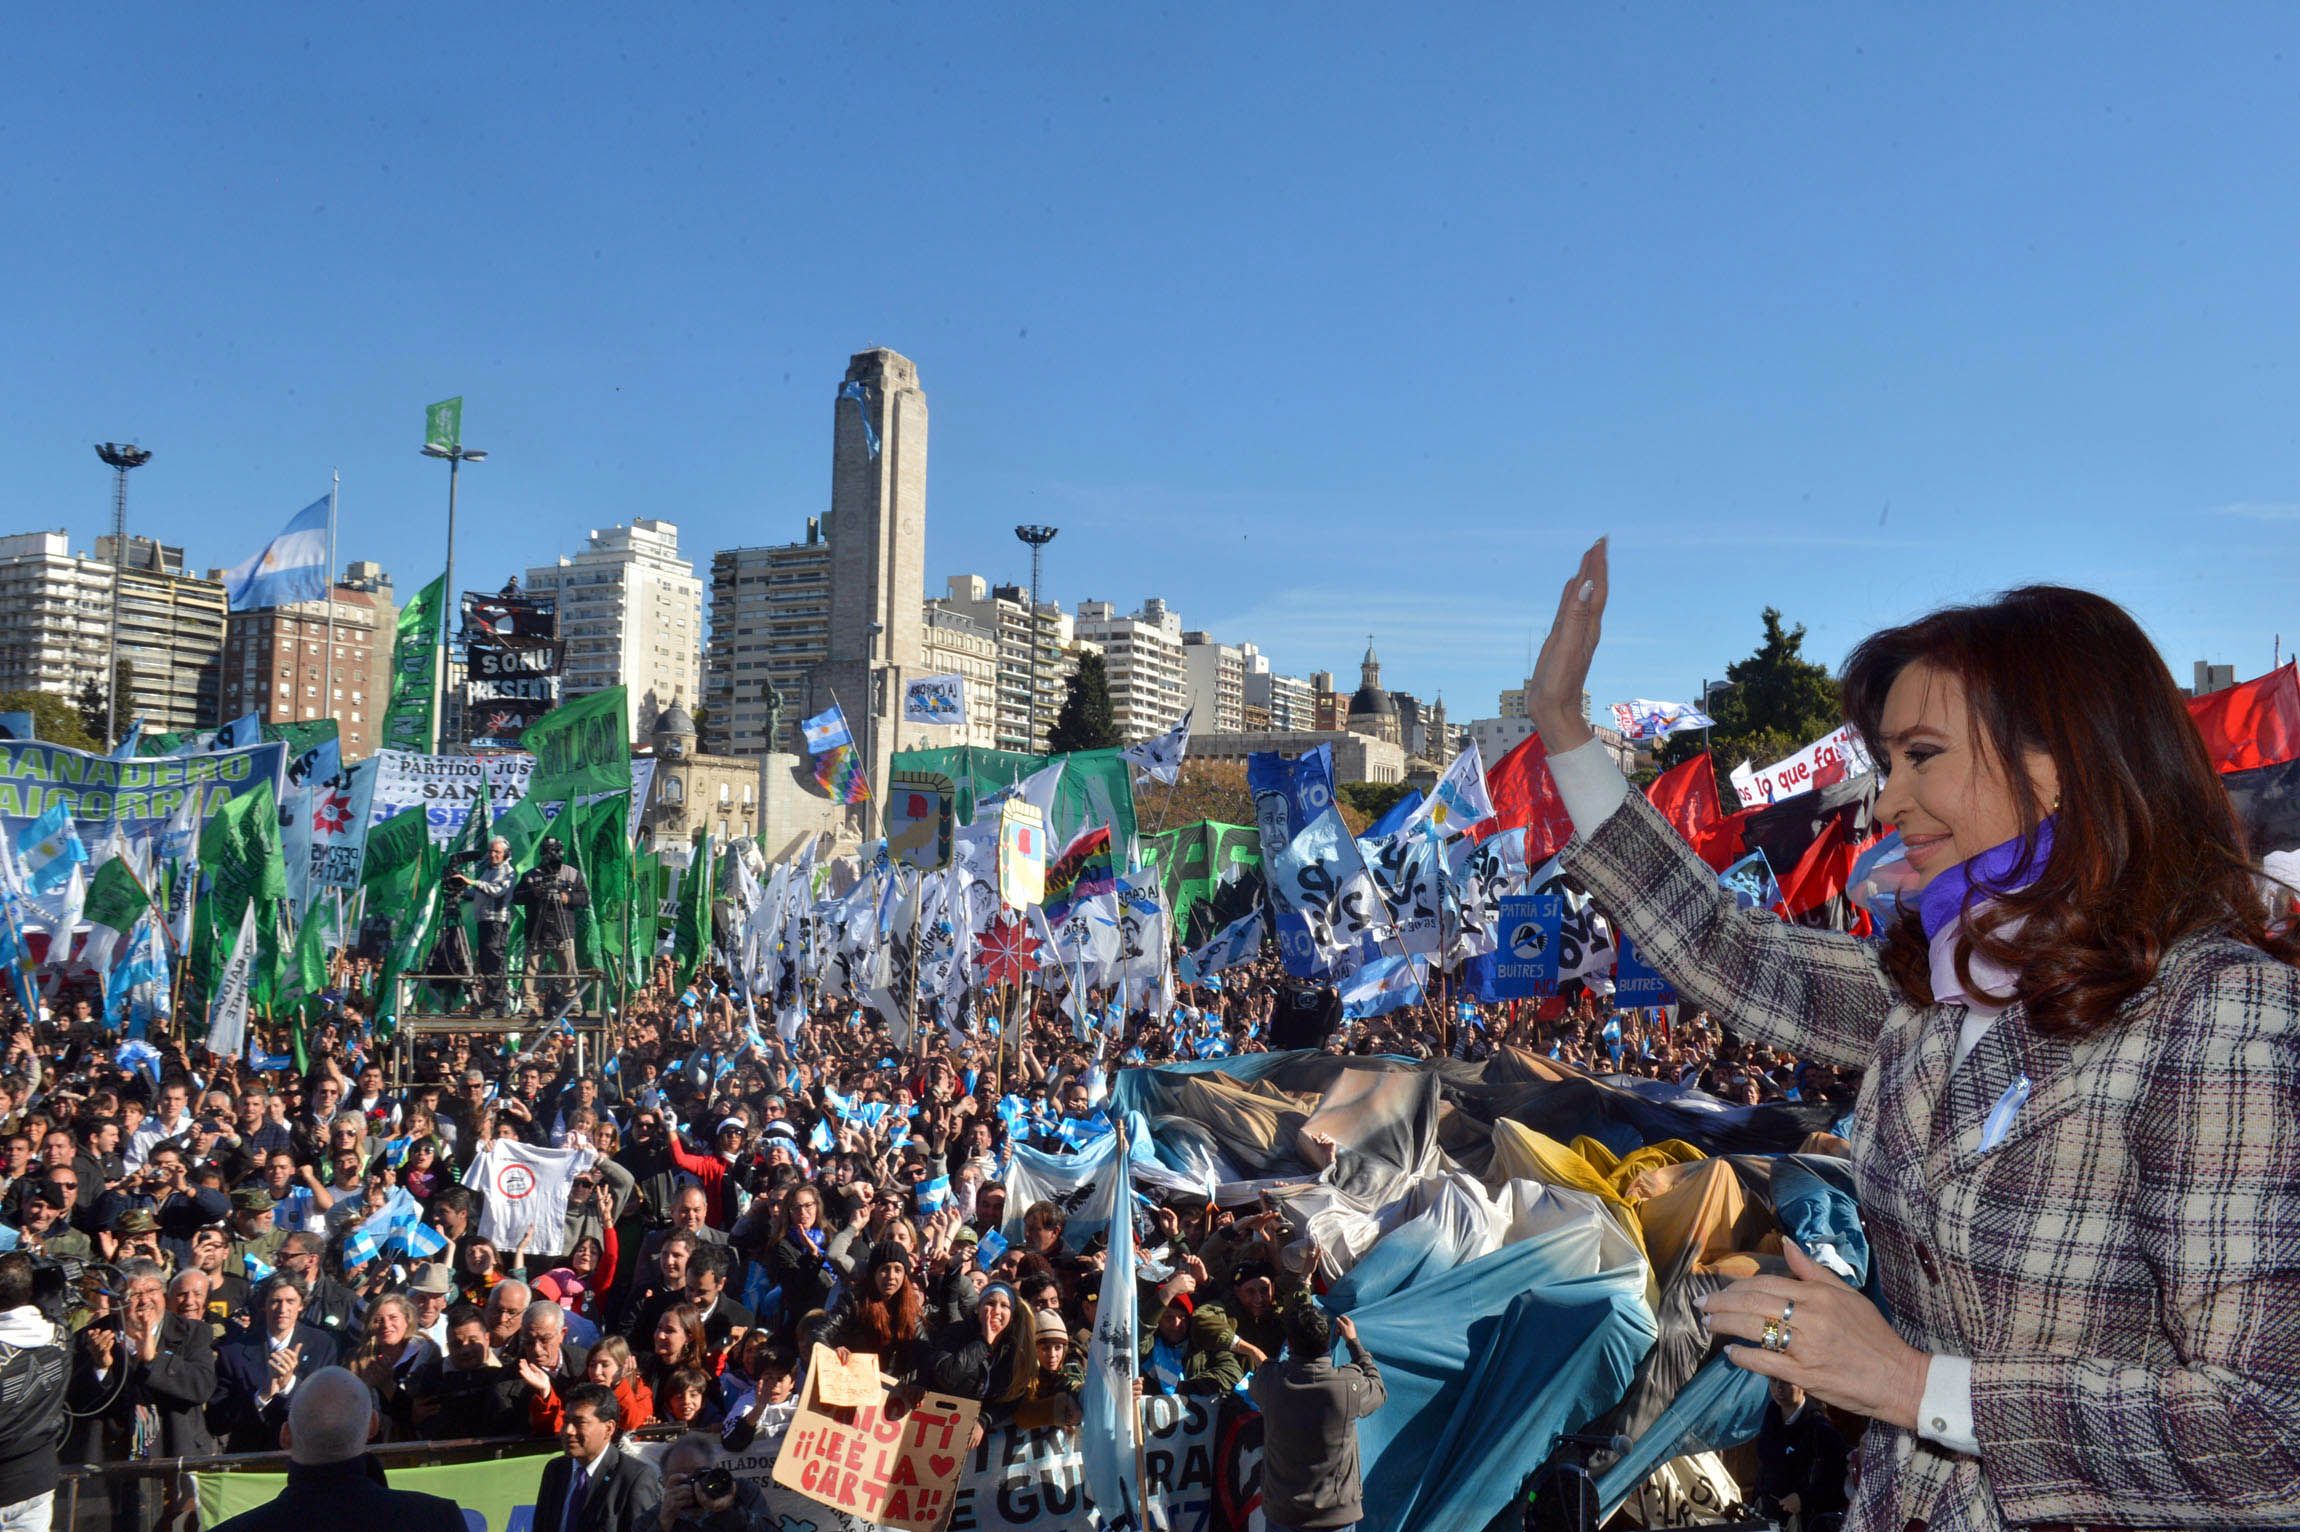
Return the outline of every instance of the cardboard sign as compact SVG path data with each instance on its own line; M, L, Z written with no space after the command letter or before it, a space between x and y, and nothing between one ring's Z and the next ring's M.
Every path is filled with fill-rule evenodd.
M857 1408L881 1402L884 1392L875 1354L851 1353L849 1362L842 1366L835 1352L818 1344L813 1349L811 1366L815 1396L824 1405L845 1408Z
M786 1433L772 1473L774 1482L827 1506L880 1526L915 1532L940 1532L952 1514L979 1403L930 1392L898 1420L886 1417L886 1390L876 1384L876 1357L854 1359L869 1366L873 1382L870 1402L849 1409L830 1404L822 1397L822 1385L838 1370L835 1355L817 1346L805 1396Z

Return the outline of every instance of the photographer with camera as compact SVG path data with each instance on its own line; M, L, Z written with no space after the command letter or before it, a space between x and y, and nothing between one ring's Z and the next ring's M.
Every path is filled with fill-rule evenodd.
M42 1532L50 1525L53 1492L59 1476L58 1451L66 1430L63 1400L69 1355L66 1335L60 1323L36 1304L34 1259L21 1251L0 1255L0 1532Z
M478 930L477 968L479 977L478 1013L503 1014L509 1010L507 976L509 927L518 875L509 858L509 842L499 835L490 840L484 861L469 876L469 891Z
M661 1461L663 1494L658 1513L660 1532L757 1532L776 1524L756 1483L738 1479L726 1468L717 1464L720 1443L708 1433L695 1433L681 1437L667 1449Z
M539 844L539 863L519 880L515 896L526 916L526 937L531 993L547 958L558 975L573 975L577 969L576 937L579 911L587 907L591 898L582 871L566 863L564 843L556 837L547 837ZM573 979L563 978L543 989L544 997L535 1012L554 1020L571 1006L578 993Z

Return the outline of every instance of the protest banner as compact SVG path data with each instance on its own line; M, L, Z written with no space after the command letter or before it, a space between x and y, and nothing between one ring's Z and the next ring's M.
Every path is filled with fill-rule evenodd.
M0 740L0 827L12 835L59 803L80 826L83 839L96 840L115 824L131 839L159 834L196 785L206 788L199 811L208 818L233 800L267 785L276 796L283 791L288 746L271 742L217 753L121 760L39 741Z
M376 774L367 822L371 827L410 807L424 810L432 842L442 845L450 843L461 830L484 783L489 794L492 814L505 813L526 796L534 769L534 757L521 752L486 756L450 756L386 749L373 756Z
M1743 808L1767 805L1873 770L1873 764L1855 730L1848 723L1778 763L1754 770L1746 761L1728 773Z
M967 721L963 676L955 674L914 678L904 684L903 721L948 727L963 727Z
M848 1361L842 1365L837 1353L817 1344L811 1364L817 1399L824 1405L846 1408L857 1408L878 1403L884 1393L875 1355L864 1353L851 1354Z
M908 1532L941 1532L953 1510L960 1471L980 1408L977 1402L930 1392L899 1418L888 1418L885 1389L874 1382L868 1402L850 1409L825 1403L821 1389L837 1370L836 1357L817 1345L806 1394L788 1426L773 1468L773 1481L816 1502L858 1516L875 1525L901 1528Z
M1527 897L1509 896L1498 900L1500 942L1494 954L1492 994L1498 999L1536 998L1556 992L1565 902L1562 893Z
M379 733L384 746L415 751L437 743L431 736L437 718L438 660L440 606L444 599L444 574L417 592L398 615L391 659L389 700Z
M387 1471L390 1488L440 1496L454 1502L464 1513L468 1532L510 1532L531 1522L543 1468L553 1455L547 1451L501 1459L429 1466L391 1465ZM264 1472L218 1472L193 1474L201 1526L213 1528L225 1520L273 1502L287 1485L287 1474Z

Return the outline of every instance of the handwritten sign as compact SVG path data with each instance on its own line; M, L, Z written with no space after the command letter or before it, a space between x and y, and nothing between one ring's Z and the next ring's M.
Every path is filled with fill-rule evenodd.
M850 1408L828 1403L821 1386L838 1369L835 1355L817 1346L806 1394L786 1433L773 1472L774 1482L817 1502L875 1524L915 1532L941 1532L956 1505L956 1492L979 1407L977 1403L931 1392L899 1419L887 1416L885 1390L877 1384L875 1356L854 1358L868 1367L873 1382L869 1402Z
M835 1351L817 1344L814 1349L811 1367L816 1396L823 1405L844 1408L860 1408L881 1402L884 1392L875 1354L851 1353L849 1361L842 1366Z

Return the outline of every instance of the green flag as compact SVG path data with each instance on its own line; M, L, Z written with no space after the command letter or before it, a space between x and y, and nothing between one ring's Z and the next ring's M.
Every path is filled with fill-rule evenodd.
M413 596L399 615L392 653L389 703L380 730L382 748L421 751L430 748L435 720L440 615L444 592L444 573Z
M711 910L715 879L715 864L712 838L706 830L694 849L690 864L681 880L673 950L676 982L684 987L711 953L713 930Z
M252 901L259 905L257 932L269 931L268 903L284 899L286 891L285 870L278 833L276 800L269 782L264 782L252 792L225 801L201 830L197 851L206 886L200 898L206 918L196 921L195 971L208 985L209 994L224 952L240 930L243 915Z
M115 856L98 867L89 883L82 915L91 924L124 934L151 904L150 893L137 878L125 857Z
M556 707L522 731L521 744L535 756L528 792L533 796L571 802L596 793L627 793L631 786L626 687L618 685Z
M319 996L327 987L329 951L341 942L329 940L334 935L335 903L332 899L314 900L297 934L291 958L282 979L279 1001L284 1007L305 1004Z
M423 806L412 806L369 828L361 882L363 886L384 883L402 873L410 866L420 864L429 846L427 815Z
M457 396L427 406L425 447L451 451L459 447L463 397Z
M643 986L652 979L660 928L660 913L663 882L660 854L650 850L634 855L630 907L632 914L632 944L630 954L633 981Z
M523 872L533 866L537 848L557 817L548 812L542 800L531 792L495 822L493 833L508 842L508 861Z
M592 945L585 955L586 963L606 970L627 959L630 894L630 848L626 832L629 797L627 793L595 800L578 808L571 844L579 850L579 864L592 895L585 913L585 932Z

